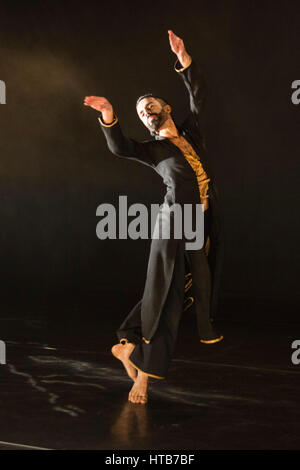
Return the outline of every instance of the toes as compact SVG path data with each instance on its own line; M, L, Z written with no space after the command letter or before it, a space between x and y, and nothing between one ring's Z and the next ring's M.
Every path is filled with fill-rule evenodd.
M147 395L138 395L138 393L130 392L128 398L128 400L132 402L132 403L141 404L146 404L148 400L148 399Z
M147 397L148 396L141 396L140 399L139 403L144 404L146 404L148 400Z
M136 403L136 400L134 395L130 394L129 395L129 401L133 403Z
M137 401L137 392L135 390L131 390L129 394L129 398L128 396L129 401L133 402L131 403L136 403Z
M135 394L133 394L133 403L138 403L138 399L139 401L138 396L135 392Z

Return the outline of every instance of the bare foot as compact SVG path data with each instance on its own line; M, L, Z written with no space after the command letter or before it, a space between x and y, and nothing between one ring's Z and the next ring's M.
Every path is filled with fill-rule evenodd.
M120 344L121 343L114 345L111 350L112 354L118 359L122 362L129 377L134 381L136 380L137 375L137 371L129 361L129 357L136 346L132 343Z
M148 379L148 375L138 370L138 374L134 384L132 388L129 393L129 398L127 399L133 403L135 403L146 404L148 399L147 395Z

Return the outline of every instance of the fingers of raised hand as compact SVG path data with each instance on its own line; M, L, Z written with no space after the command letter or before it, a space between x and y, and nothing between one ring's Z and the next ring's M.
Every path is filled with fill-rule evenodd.
M168 32L170 39L175 40L175 39L179 39L179 38L172 30L168 30Z
M183 40L176 35L174 34L172 30L168 30L170 45L173 52L177 54L179 52L184 49L184 45Z
M85 103L89 103L96 102L104 104L106 101L106 99L101 97L92 96L88 96L86 97L85 97L84 101Z
M84 105L89 106L95 109L103 109L107 107L108 103L106 99L102 97L91 96L87 96L84 100Z

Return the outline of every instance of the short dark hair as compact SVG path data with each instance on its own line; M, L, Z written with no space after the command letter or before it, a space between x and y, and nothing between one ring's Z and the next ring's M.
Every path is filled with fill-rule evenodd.
M164 105L169 105L169 104L165 99L151 93L147 93L139 97L136 102L136 107L138 106L139 102L145 98L153 98L158 100Z

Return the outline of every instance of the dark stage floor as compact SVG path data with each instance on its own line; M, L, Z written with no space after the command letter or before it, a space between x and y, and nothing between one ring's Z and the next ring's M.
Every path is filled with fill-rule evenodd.
M193 321L186 317L182 324L175 355L167 381L151 380L149 394L149 401L146 406L132 404L126 400L131 383L118 361L110 355L110 347L116 339L109 325L102 328L94 326L81 332L78 327L69 332L48 330L42 320L2 319L0 338L6 342L7 364L0 365L1 381L0 396L1 402L0 449L15 448L10 443L53 449L196 449L300 449L300 365L293 365L291 344L297 337L299 326L277 324L270 327L222 320L218 325L225 337L222 343L211 345L199 344Z

